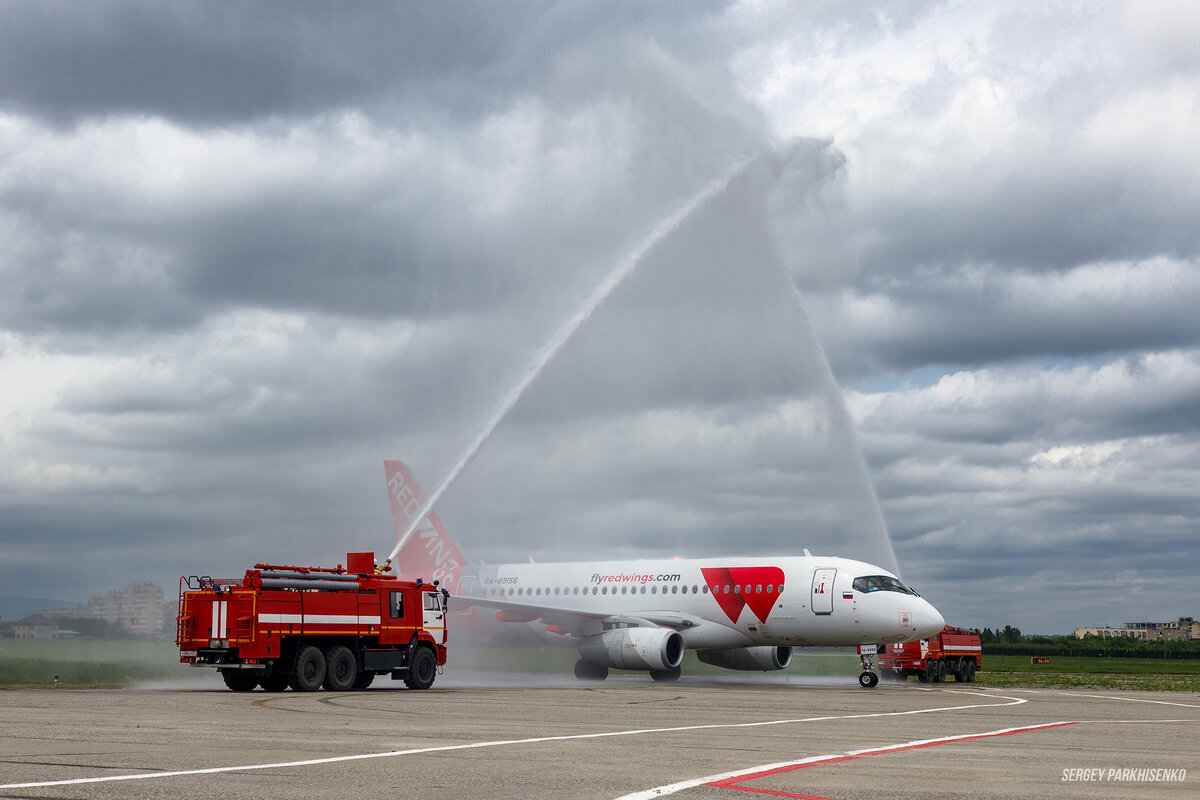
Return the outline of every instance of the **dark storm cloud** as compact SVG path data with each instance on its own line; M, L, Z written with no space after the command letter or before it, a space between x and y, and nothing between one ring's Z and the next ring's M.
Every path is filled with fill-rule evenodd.
M837 296L815 295L809 299L815 322L842 378L851 381L886 370L901 374L930 365L973 367L989 364L1037 359L1048 363L1110 358L1115 354L1168 350L1200 344L1200 320L1192 310L1200 300L1200 270L1193 261L1154 260L1087 264L1049 274L1002 267L965 264L950 268L919 270L917 280L888 275L863 276L857 288Z
M1133 363L1123 360L1097 367L1039 370L1026 367L995 368L974 373L962 372L947 376L930 388L894 391L872 414L882 423L878 432L911 431L927 439L968 444L975 442L995 444L1038 439L1062 443L1082 443L1195 431L1200 420L1200 364L1195 351L1168 352Z
M1167 187L1145 182L1138 165L1109 162L1098 152L1094 162L1068 157L1071 151L1088 147L1067 141L1053 143L1062 158L1037 160L1016 170L1010 160L1000 163L985 158L966 174L958 174L957 165L950 164L937 177L937 192L918 192L916 186L901 186L903 193L887 193L872 200L874 207L862 210L865 217L888 233L865 228L861 262L866 271L894 273L904 269L972 263L996 263L1010 268L1059 270L1102 259L1141 259L1161 256L1188 257L1200 247L1200 235L1189 219L1199 198L1194 187L1181 183Z
M1083 624L1154 616L1150 592L1133 600L1106 598L1081 586L1072 589L1053 614L1022 598L1044 596L1051 585L1073 586L1079 574L1097 575L1111 586L1156 587L1165 592L1185 590L1186 576L1163 568L1164 558L1183 562L1195 556L1194 521L1200 509L1194 486L1200 463L1194 441L1200 413L1200 372L1195 349L1059 370L1011 365L949 375L931 387L909 387L855 398L872 472L898 551L907 554L911 572L929 582L923 592L940 597L979 624L1006 623L971 585L1007 586L1017 595L1003 606L1049 633Z
M386 104L348 111L334 108L295 122L269 121L196 131L165 118L121 117L86 120L70 132L54 131L30 117L10 117L5 139L8 168L0 181L0 202L10 223L1 233L12 256L2 265L11 288L5 315L17 331L78 329L83 332L192 326L206 313L245 305L376 317L454 313L500 301L538 305L552 274L561 291L579 291L633 237L738 156L765 147L757 113L724 84L693 73L651 41L616 34L610 39L522 57L539 63L503 106L483 102L469 121L453 123L437 112L396 120Z
M460 14L449 14L431 4L367 4L345 8L323 3L191 3L189 2L5 3L3 45L0 49L0 95L14 109L70 123L93 114L159 114L201 125L277 115L304 115L327 108L349 107L387 95L447 91L467 85L501 91L510 75L490 73L506 49L540 9L527 4L511 9L487 3L460 3Z
M0 36L0 96L11 109L70 124L92 115L129 114L161 115L199 126L275 116L305 116L325 110L398 103L414 115L451 113L475 116L507 105L566 48L624 30L639 29L668 36L720 4L584 3L568 12L553 2L491 3L462 0L448 4L406 2L341 5L315 2L195 3L112 1L81 4L4 2L4 32Z

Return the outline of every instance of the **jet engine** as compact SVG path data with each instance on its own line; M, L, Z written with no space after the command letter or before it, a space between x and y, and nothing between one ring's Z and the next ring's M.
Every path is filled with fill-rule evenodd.
M675 630L659 627L636 627L613 629L585 638L579 648L581 659L591 663L615 668L638 670L670 670L679 666L683 658L684 646L682 636Z
M697 656L701 662L726 669L746 671L775 671L787 668L790 664L792 657L792 647L756 646L718 649L698 650Z

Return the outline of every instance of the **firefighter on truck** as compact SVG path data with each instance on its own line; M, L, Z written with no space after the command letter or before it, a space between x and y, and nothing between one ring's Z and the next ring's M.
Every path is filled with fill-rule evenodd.
M257 564L241 578L224 580L193 576L181 578L176 638L182 663L218 669L229 689L248 692L259 686L268 691L281 691L290 686L295 691L366 689L377 675L390 675L413 689L428 689L446 660L446 612L449 592L421 580L409 581L375 571L374 553L348 553L346 567L324 568Z

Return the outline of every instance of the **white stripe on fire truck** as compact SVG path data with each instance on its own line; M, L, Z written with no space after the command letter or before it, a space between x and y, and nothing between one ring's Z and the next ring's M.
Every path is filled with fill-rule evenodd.
M381 617L377 616L334 615L296 614L259 614L260 623L281 624L339 624L343 625L352 624L381 625Z

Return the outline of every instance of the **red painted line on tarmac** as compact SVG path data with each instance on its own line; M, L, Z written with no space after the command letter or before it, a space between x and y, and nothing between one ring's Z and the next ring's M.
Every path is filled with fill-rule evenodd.
M795 771L814 766L831 764L871 756L922 749L940 745L1011 735L1031 731L1048 729L1081 724L1077 721L1064 721L977 734L973 734L914 742L855 752L843 755L816 759L800 764L795 764L736 776L704 784L713 787L792 798L799 800L831 800L835 799L747 786L742 784L769 776Z
M781 773L789 772L816 764L829 764L842 761L855 760L858 756L835 756L799 765L791 765L762 771L746 775L741 775L707 784L713 787L796 798L803 800L832 800L827 798L805 795L738 785L745 782Z

